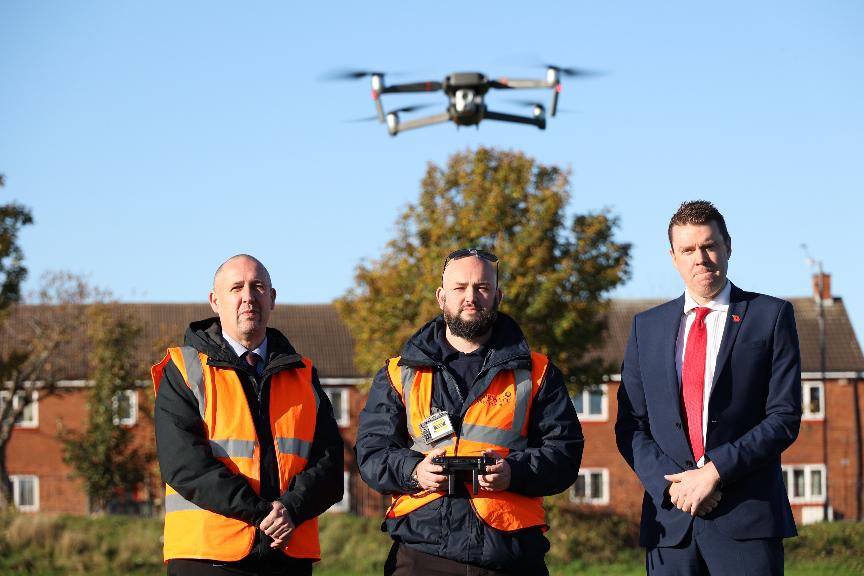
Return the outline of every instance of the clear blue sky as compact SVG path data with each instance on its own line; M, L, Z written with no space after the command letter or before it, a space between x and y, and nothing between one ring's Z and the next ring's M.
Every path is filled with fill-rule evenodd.
M32 289L46 269L83 273L124 301L205 301L214 268L230 254L250 251L269 266L281 302L327 302L346 292L358 262L377 257L393 234L397 214L416 198L427 162L443 163L450 154L483 145L523 150L538 161L572 168L572 211L610 209L621 218L620 238L633 243L633 278L615 297L676 297L683 287L668 258L665 228L672 211L685 199L710 198L725 213L734 242L729 277L743 288L784 296L809 295L811 270L800 247L803 242L833 276L834 292L844 298L860 340L864 332L864 278L858 241L864 209L864 4L854 0L734 2L475 2L417 3L48 1L4 0L0 5L0 170L8 180L0 201L16 200L32 208L37 223L21 236ZM604 78L565 82L560 106L572 112L550 120L548 130L487 122L478 130L441 125L390 138L381 124L345 122L373 114L368 83L320 83L320 74L344 66L406 72L401 81L437 79L460 69L510 77L542 75L543 70L526 66L532 59L605 71ZM397 95L384 102L394 107L438 99ZM499 92L488 103L504 102Z

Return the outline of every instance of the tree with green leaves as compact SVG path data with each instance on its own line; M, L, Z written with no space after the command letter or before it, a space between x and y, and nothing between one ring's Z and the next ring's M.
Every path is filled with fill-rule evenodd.
M335 303L355 339L355 364L365 373L374 374L388 358L398 353L407 339L423 324L441 313L433 295L440 282L445 255L462 246L489 250L499 257L499 284L504 294L501 310L515 317L533 349L547 354L560 367L571 387L594 384L611 368L602 364L596 349L603 343L608 292L629 278L629 244L614 239L617 219L607 211L569 216L566 209L570 198L569 171L539 163L521 153L484 148L452 155L444 168L430 163L422 181L419 201L408 206L398 219L396 237L390 241L380 258L357 266L354 287Z
M123 491L127 493L144 481L149 454L135 442L131 429L120 424L118 410L120 395L125 389L134 388L135 381L141 379L141 369L130 362L132 348L137 346L141 331L140 325L116 304L99 303L90 306L87 311L87 331L92 385L89 390L87 427L81 431L63 430L60 435L64 450L64 460L84 482L93 512L104 512L110 501Z

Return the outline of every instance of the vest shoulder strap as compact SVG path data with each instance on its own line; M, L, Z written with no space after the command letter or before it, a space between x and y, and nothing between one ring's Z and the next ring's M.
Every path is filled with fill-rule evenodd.
M206 362L206 356L202 357L196 349L190 346L181 346L183 347L169 348L168 353L183 376L187 386L189 387L197 401L200 415L203 421L205 417L206 407L206 399L204 377L204 365Z

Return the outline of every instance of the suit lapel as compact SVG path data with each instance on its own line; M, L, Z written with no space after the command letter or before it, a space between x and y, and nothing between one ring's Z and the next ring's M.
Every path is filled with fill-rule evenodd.
M676 348L678 335L684 304L684 295L671 302L666 318L663 323L663 330L662 341L665 342L666 349L664 355L666 364L667 378L667 387L674 400L680 414L681 407L680 396L680 386L676 362Z
M720 349L719 349L713 377L711 394L713 395L718 379L730 357L731 351L740 328L743 322L747 308L747 303L743 297L743 291L738 288L733 283L730 297L730 303L724 328Z

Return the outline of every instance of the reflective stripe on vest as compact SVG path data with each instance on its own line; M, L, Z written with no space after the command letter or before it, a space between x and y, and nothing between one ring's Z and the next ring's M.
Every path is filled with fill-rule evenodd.
M169 360L173 361L196 399L213 456L234 473L244 476L257 494L260 488L260 452L255 427L242 385L234 369L207 365L207 356L190 347L170 348L164 360L150 370L157 395L163 371ZM270 378L270 425L273 432L281 493L287 491L292 478L306 466L311 451L320 399L312 384L312 363L303 357L303 367L279 371ZM252 548L256 531L255 526L201 508L166 485L164 552L165 561L174 558L189 558L228 561L238 560L248 555ZM316 517L297 526L284 552L293 557L319 559L320 553Z
M523 450L527 447L528 421L531 403L542 385L549 359L541 354L531 353L532 368L498 372L485 391L474 400L465 413L458 439L435 444L435 448L447 446L447 455L476 456L488 448L504 456L513 450ZM489 492L482 489L477 496L470 491L472 507L479 518L492 527L504 531L512 531L534 526L546 529L542 498L528 497L510 492ZM398 365L399 357L388 361L388 370L393 386L405 405L408 428L414 442L413 449L427 454L431 449L423 440L418 424L431 413L433 369L424 367L417 369ZM443 491L394 496L386 517L393 518L407 514L443 496Z

